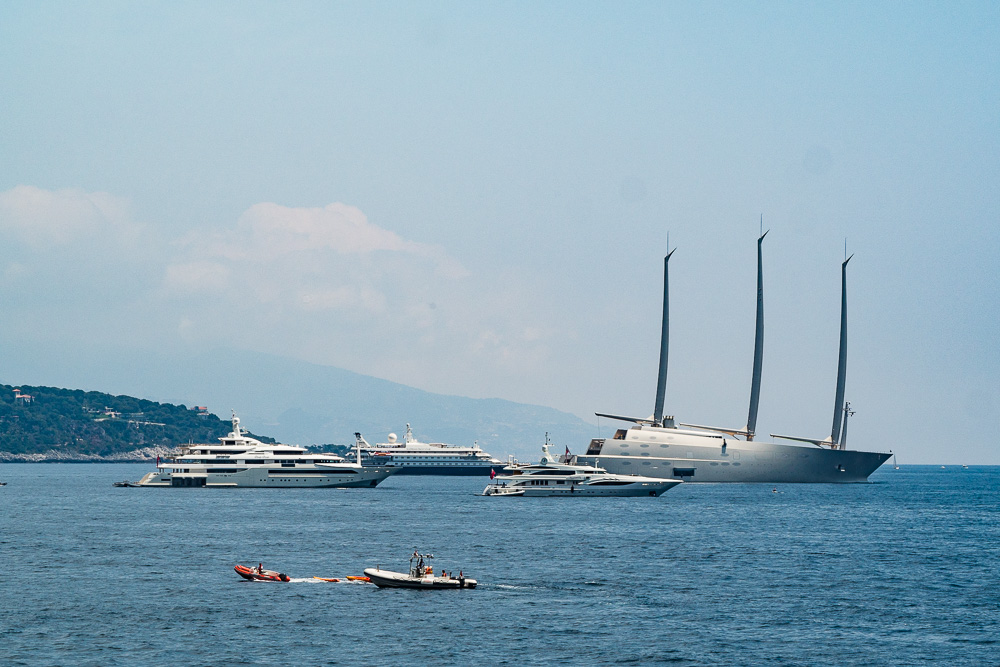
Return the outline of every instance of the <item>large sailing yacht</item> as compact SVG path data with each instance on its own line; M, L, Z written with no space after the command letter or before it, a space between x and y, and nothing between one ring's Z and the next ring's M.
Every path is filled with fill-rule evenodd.
M332 453L311 454L303 447L281 444L267 444L249 436L240 428L240 420L234 413L232 419L233 430L217 444L193 444L181 446L177 453L157 462L157 471L148 473L137 483L144 487L287 487L300 488L323 487L374 487L395 471L394 467L362 466L360 460L353 464Z
M616 473L680 479L690 482L833 483L862 482L893 454L847 450L847 419L852 414L849 403L844 402L847 357L846 336L847 313L846 270L850 257L842 263L842 296L840 350L833 426L830 436L824 439L771 435L801 444L783 444L754 441L761 376L763 345L763 305L762 244L765 232L758 238L758 264L756 330L753 373L747 426L740 428L723 428L675 423L674 417L663 414L667 369L669 318L668 265L672 250L664 259L664 285L660 361L654 414L650 418L642 419L596 413L601 417L631 422L634 426L618 430L611 439L592 439L585 455L575 456L575 462L599 466Z

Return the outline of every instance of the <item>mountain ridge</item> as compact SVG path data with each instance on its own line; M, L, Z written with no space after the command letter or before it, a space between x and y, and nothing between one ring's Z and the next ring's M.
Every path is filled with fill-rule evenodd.
M152 351L117 347L109 348L63 349L56 355L40 347L32 347L29 342L17 345L16 355L5 349L5 381L15 377L33 384L99 386L109 391L173 404L204 405L220 415L235 410L246 427L292 444L310 445L324 443L346 445L353 443L355 432L361 432L369 442L383 442L390 432L403 433L408 422L420 440L464 444L478 442L483 449L501 458L509 454L522 458L536 458L547 431L557 448L564 445L580 452L596 434L596 427L573 415L551 408L495 398L472 398L439 394L343 369L250 351L189 349Z

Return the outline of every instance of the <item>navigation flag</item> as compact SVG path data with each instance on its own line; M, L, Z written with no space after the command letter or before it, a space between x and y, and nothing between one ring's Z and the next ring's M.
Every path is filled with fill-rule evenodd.
M495 470L492 468L491 467L490 477L491 481L496 475Z
M156 462L157 466L160 464L160 457L158 454Z

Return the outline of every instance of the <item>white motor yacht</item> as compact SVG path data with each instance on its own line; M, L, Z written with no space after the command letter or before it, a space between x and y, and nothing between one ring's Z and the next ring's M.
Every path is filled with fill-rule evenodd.
M248 436L240 427L240 420L234 413L232 419L233 430L217 444L193 444L181 446L176 454L157 461L157 471L146 474L136 485L144 487L284 487L300 488L323 487L374 487L395 471L394 467L362 466L360 460L352 463L332 453L310 453L303 447L281 444L267 444Z
M495 476L484 490L483 495L492 496L658 496L682 482L677 480L608 473L605 469L595 466L560 463L549 452L549 442L542 446L543 455L538 464L513 464L504 468L503 474Z

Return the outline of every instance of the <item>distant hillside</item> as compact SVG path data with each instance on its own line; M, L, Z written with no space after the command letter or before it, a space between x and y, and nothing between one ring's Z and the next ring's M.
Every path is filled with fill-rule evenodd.
M145 396L167 402L206 405L222 415L235 408L246 427L266 432L282 442L303 445L322 443L352 444L354 431L361 431L369 442L383 442L390 431L402 436L408 421L418 439L467 445L476 440L487 451L504 459L509 452L522 459L537 458L547 431L558 450L568 445L575 453L585 449L591 438L599 436L598 428L576 416L552 408L490 398L478 399L438 394L329 366L323 366L250 351L190 349L184 351L62 346L57 350L36 346L28 342L0 352L5 361L5 379L40 384L99 387L119 393Z
M30 386L0 385L0 460L48 460L71 461L104 460L144 460L165 454L180 444L191 442L212 442L231 431L231 423L205 411L126 396L115 396L99 392Z

